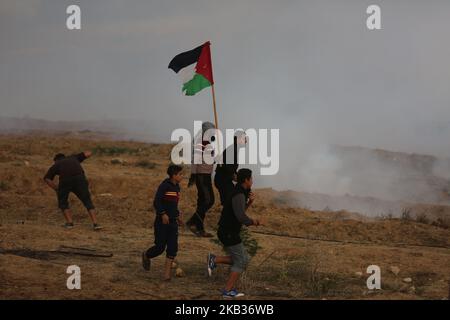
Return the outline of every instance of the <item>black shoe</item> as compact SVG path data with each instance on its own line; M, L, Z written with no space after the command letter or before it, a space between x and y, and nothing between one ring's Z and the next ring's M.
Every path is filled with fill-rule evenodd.
M98 231L102 229L102 227L98 224L93 224L93 229L94 231Z
M67 229L72 229L74 226L73 222L71 223L67 223L67 222L62 226Z
M151 259L150 259L146 256L146 252L144 251L142 254L142 265L144 269L144 270L149 271L151 266Z
M186 224L189 230L195 235L199 237L200 235L200 233L196 226L193 224Z

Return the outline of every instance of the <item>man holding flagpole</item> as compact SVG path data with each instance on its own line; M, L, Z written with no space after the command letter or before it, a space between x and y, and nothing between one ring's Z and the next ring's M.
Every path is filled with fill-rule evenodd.
M214 205L214 193L212 185L212 180L211 176L213 171L214 164L205 163L203 155L210 145L210 141L211 137L209 136L215 127L211 122L204 122L202 125L202 130L195 136L193 143L193 158L197 158L192 162L191 169L191 175L188 186L196 185L197 191L197 207L195 212L186 224L191 232L200 237L212 237L213 235L205 231L204 225L204 221L206 213Z
M218 129L218 121L216 107L210 46L210 42L208 41L203 44L191 50L176 55L170 62L168 67L181 76L183 85L182 92L188 96L192 96L204 89L211 86L215 125L209 122L205 122L202 127L201 136L210 129L214 128ZM191 169L191 177L189 185L196 184L198 195L196 211L186 224L192 232L198 236L203 237L212 237L212 234L206 232L204 228L204 221L206 212L211 208L214 203L214 193L212 187L211 175L213 170L213 164L204 164L202 156L202 164L193 163ZM197 151L202 155L207 145L207 141L201 138L199 143L194 142L194 155Z

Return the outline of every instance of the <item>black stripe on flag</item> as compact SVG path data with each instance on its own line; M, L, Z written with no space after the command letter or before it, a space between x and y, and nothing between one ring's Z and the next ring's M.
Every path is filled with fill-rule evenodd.
M194 49L179 54L174 57L169 64L168 68L169 68L176 72L177 73L182 69L192 64L197 62L201 53L203 46L202 44Z

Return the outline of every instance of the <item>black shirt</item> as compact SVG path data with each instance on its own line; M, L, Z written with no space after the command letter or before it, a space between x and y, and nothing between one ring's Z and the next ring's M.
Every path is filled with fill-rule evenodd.
M232 181L234 174L236 174L239 166L238 161L238 153L237 140L234 136L234 143L223 151L222 156L222 164L218 164L216 168L216 181L221 182L221 181L225 182ZM227 152L228 154L228 160L227 157ZM233 157L230 156L232 153Z
M246 205L248 201L250 190L245 190L240 184L236 185L232 195L225 203L220 218L218 232L219 240L226 246L232 246L241 243L240 233L242 225L250 225L254 222L245 214ZM244 203L238 203L232 200L239 200ZM244 199L237 199L241 197ZM239 208L242 206L243 204L243 208Z
M80 163L84 161L86 157L84 153L80 153L75 155L69 156L57 161L56 161L54 165L50 167L44 178L45 179L53 180L56 175L60 175L59 176L60 181L71 177L78 176L84 176L84 171Z

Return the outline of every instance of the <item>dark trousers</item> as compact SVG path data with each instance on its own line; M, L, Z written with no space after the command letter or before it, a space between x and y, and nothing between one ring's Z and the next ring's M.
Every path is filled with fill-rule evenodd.
M155 237L154 246L150 248L146 251L146 256L151 259L160 255L166 250L166 257L172 259L176 257L178 249L178 225L176 221L171 220L169 224L163 224L160 215L155 219L154 226L154 235Z
M196 226L197 230L202 231L204 230L204 221L206 213L213 205L215 200L212 186L211 175L209 174L195 174L195 180L197 191L197 206L196 211L193 215L188 221L187 224Z
M225 204L226 200L230 197L234 190L234 185L231 178L226 178L219 176L216 174L214 181L214 183L219 192L222 207Z

